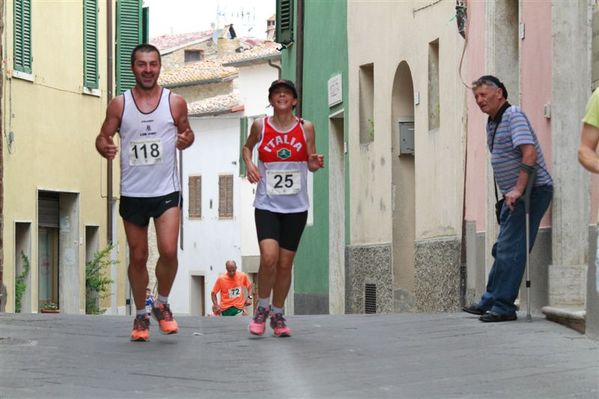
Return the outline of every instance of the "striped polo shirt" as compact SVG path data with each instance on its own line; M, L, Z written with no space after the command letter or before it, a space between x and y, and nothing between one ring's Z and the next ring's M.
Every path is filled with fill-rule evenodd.
M522 159L522 154L519 146L527 144L533 144L536 150L537 160L537 174L534 186L552 185L553 181L547 170L542 151L537 138L526 116L518 106L510 106L504 113L496 132L493 145L493 134L497 121L489 119L487 123L487 143L490 151L492 147L491 161L498 187L504 195L513 189L517 182L520 171L520 166Z

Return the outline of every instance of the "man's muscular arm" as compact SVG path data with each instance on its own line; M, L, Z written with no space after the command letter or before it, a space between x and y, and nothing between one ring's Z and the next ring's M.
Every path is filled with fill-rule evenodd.
M108 105L105 118L100 131L95 141L95 145L98 152L104 157L109 160L115 159L118 149L113 140L114 135L120 126L121 122L121 116L123 111L124 101L122 96L118 96L111 101Z
M580 163L584 168L593 173L599 173L599 157L597 153L599 142L599 128L584 122L581 132L581 138L578 153L578 158Z
M180 96L172 93L170 98L173 115L178 132L176 145L179 150L185 149L192 145L195 139L195 135L191 129L188 116L187 102Z

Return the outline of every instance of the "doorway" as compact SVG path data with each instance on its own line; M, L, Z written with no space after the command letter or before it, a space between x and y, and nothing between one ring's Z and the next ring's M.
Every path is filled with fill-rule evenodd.
M205 277L202 275L191 275L190 286L190 315L199 316L206 316L206 311L205 286Z
M329 180L329 302L329 314L345 314L345 202L345 178L344 113L342 111L330 117L329 122L329 152L328 156Z
M392 230L393 238L393 275L394 309L397 312L415 311L415 225L416 221L415 192L415 154L414 95L413 83L410 68L406 62L401 62L397 68L394 80L392 99L392 183L391 189L393 209L392 213L393 226Z

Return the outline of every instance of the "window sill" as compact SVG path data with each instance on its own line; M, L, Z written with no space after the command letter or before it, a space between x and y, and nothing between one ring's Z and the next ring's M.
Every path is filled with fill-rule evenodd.
M83 87L82 92L82 94L87 95L98 97L102 96L100 95L102 94L100 89L90 89L86 87Z
M19 79L24 80L31 82L34 82L34 75L31 73L27 73L16 70L13 70L12 73L12 77Z

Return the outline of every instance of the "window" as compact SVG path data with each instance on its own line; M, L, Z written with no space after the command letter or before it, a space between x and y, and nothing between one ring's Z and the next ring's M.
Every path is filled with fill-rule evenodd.
M373 64L361 65L359 71L359 108L360 130L360 144L366 144L372 142L374 138L374 68Z
M98 81L98 9L97 0L84 0L83 5L83 33L84 37L83 44L83 65L84 63L83 73L84 87L91 89L95 89L99 88Z
M293 0L277 0L276 17L276 42L284 45L288 45L294 42L293 33Z
M31 35L31 0L14 0L14 69L21 72L32 73Z
M220 175L219 178L219 218L233 218L233 175Z
M202 50L185 50L184 53L184 62L190 62L199 61L203 59L204 58Z
M116 91L118 96L135 85L135 79L132 73L130 60L132 50L141 42L143 33L141 0L117 0L116 31Z
M189 176L188 181L188 186L189 208L188 212L189 218L201 218L202 216L201 208L202 190L202 180L201 176Z
M439 75L440 68L439 63L439 41L438 39L428 44L429 46L428 81L429 79L428 92L428 101L429 131L440 127L440 95L439 88L440 84Z

